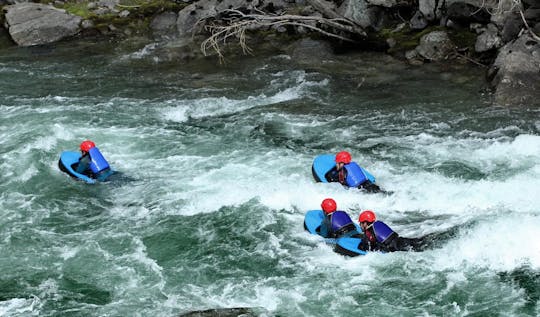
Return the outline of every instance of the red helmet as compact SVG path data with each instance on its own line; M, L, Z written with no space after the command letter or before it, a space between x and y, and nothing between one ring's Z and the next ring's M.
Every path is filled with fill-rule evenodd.
M329 214L335 211L336 211L337 207L336 201L331 198L327 198L323 200L321 204L321 207L325 214Z
M81 151L88 152L91 148L95 147L95 143L89 140L88 140L81 142L80 147Z
M367 222L371 223L375 221L376 220L376 216L374 212L370 210L365 210L359 215L359 219L357 220L361 223L363 222Z
M336 163L343 163L348 164L351 162L352 158L350 153L346 151L342 151L338 153L337 152L335 159Z

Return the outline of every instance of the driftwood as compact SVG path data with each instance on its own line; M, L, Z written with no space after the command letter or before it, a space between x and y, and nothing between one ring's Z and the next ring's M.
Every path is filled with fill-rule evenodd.
M248 53L252 51L246 43L246 31L257 29L274 28L286 26L302 27L324 35L328 37L350 42L355 42L358 37L366 37L365 31L353 22L336 14L331 18L285 14L286 15L272 15L264 12L258 13L245 13L238 10L231 9L227 9L210 18L206 17L197 23L204 26L205 30L209 32L210 36L201 43L201 50L205 56L210 48L218 55L221 61L224 57L219 46L225 44L228 39L232 37L237 39L244 53Z
M524 25L531 36L532 38L539 42L540 42L540 36L534 33L530 26L528 24L526 20L522 9L520 9L519 12L521 17L524 24Z
M492 8L488 8L483 6L477 10L484 8L492 15L496 13L500 13L506 11L512 11L516 9L520 16L524 25L525 29L528 31L532 38L539 42L540 42L540 36L535 33L529 25L525 17L523 10L523 4L521 0L512 0L510 9L504 7L505 2L499 0L492 5ZM309 0L312 1L320 1L318 0Z

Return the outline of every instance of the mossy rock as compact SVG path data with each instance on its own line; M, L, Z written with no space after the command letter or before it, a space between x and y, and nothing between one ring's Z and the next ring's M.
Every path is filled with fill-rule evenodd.
M457 30L453 29L448 31L448 33L449 37L456 46L461 49L467 48L469 51L474 52L474 48L476 41L477 36L476 33L472 32L471 30L465 29Z
M476 34L467 29L450 29L440 26L435 26L429 27L420 31L413 30L406 26L399 31L393 31L389 29L382 29L376 36L381 39L385 40L390 39L394 39L396 42L395 46L388 50L389 53L399 53L414 49L418 46L421 38L425 35L434 31L443 31L447 32L449 37L456 46L461 49L467 48L471 51L474 51L474 47L476 39Z
M93 20L97 15L91 11L88 7L89 1L85 1L81 2L67 2L62 5L56 5L56 7L66 10L68 13L79 16L85 19Z
M136 12L137 14L141 14L145 16L153 15L157 13L168 11L178 12L187 6L187 4L182 2L178 2L170 0L150 0L152 1L144 0L121 0L118 6L119 9L125 9L131 12Z
M388 53L394 54L395 53L403 53L407 51L411 50L415 48L419 45L421 38L425 35L434 31L444 31L446 28L439 26L435 26L429 27L420 31L414 30L407 25L398 31L394 31L390 29L382 29L376 36L384 40L393 39L395 40L396 44L388 50Z
M88 6L92 1L69 1L56 7L66 10L69 13L79 16L85 19L93 21L99 30L99 26L112 24L117 27L120 27L130 25L141 25L138 23L134 23L134 21L143 20L146 27L149 25L149 19L161 12L170 11L177 12L184 8L187 4L168 0L121 0L119 4L116 7L117 10L127 10L130 14L125 17L120 17L115 13L111 13L100 15L95 14ZM41 3L49 3L53 0L45 0Z

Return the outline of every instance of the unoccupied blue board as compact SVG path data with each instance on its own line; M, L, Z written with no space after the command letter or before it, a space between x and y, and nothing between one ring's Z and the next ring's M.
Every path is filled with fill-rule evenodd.
M335 155L331 154L325 154L315 157L315 158L313 162L313 170L319 179L320 181L325 183L328 182L325 177L325 174L331 169L335 166Z
M88 176L78 173L74 170L73 171L72 165L78 162L81 156L81 154L74 152L69 151L65 151L61 153L60 159L65 168L69 171L69 173L75 177L88 183L92 184L96 182L94 179L88 177Z
M357 248L362 240L360 238L342 237L344 238L333 239L325 238L325 242L330 244L337 245L346 250L354 254L359 255L363 255L368 253L364 251ZM304 223L307 230L312 234L318 235L317 229L321 224L324 218L324 214L322 210L311 210L306 213ZM362 232L361 228L355 223L358 232Z

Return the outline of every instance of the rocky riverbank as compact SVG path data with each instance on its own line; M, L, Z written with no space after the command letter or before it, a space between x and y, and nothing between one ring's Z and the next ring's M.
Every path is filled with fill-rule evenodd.
M335 1L315 0L255 0L249 1L227 0L90 0L46 0L35 2L20 0L0 0L3 9L2 20L9 43L4 40L4 45L34 46L92 36L98 39L119 40L136 37L145 37L155 42L162 56L172 60L202 58L206 55L221 57L261 50L284 52L298 59L331 59L334 55L353 50L371 50L395 56L410 64L419 66L425 63L465 63L485 68L487 84L493 89L493 104L519 106L540 106L540 2L536 0L344 0Z

